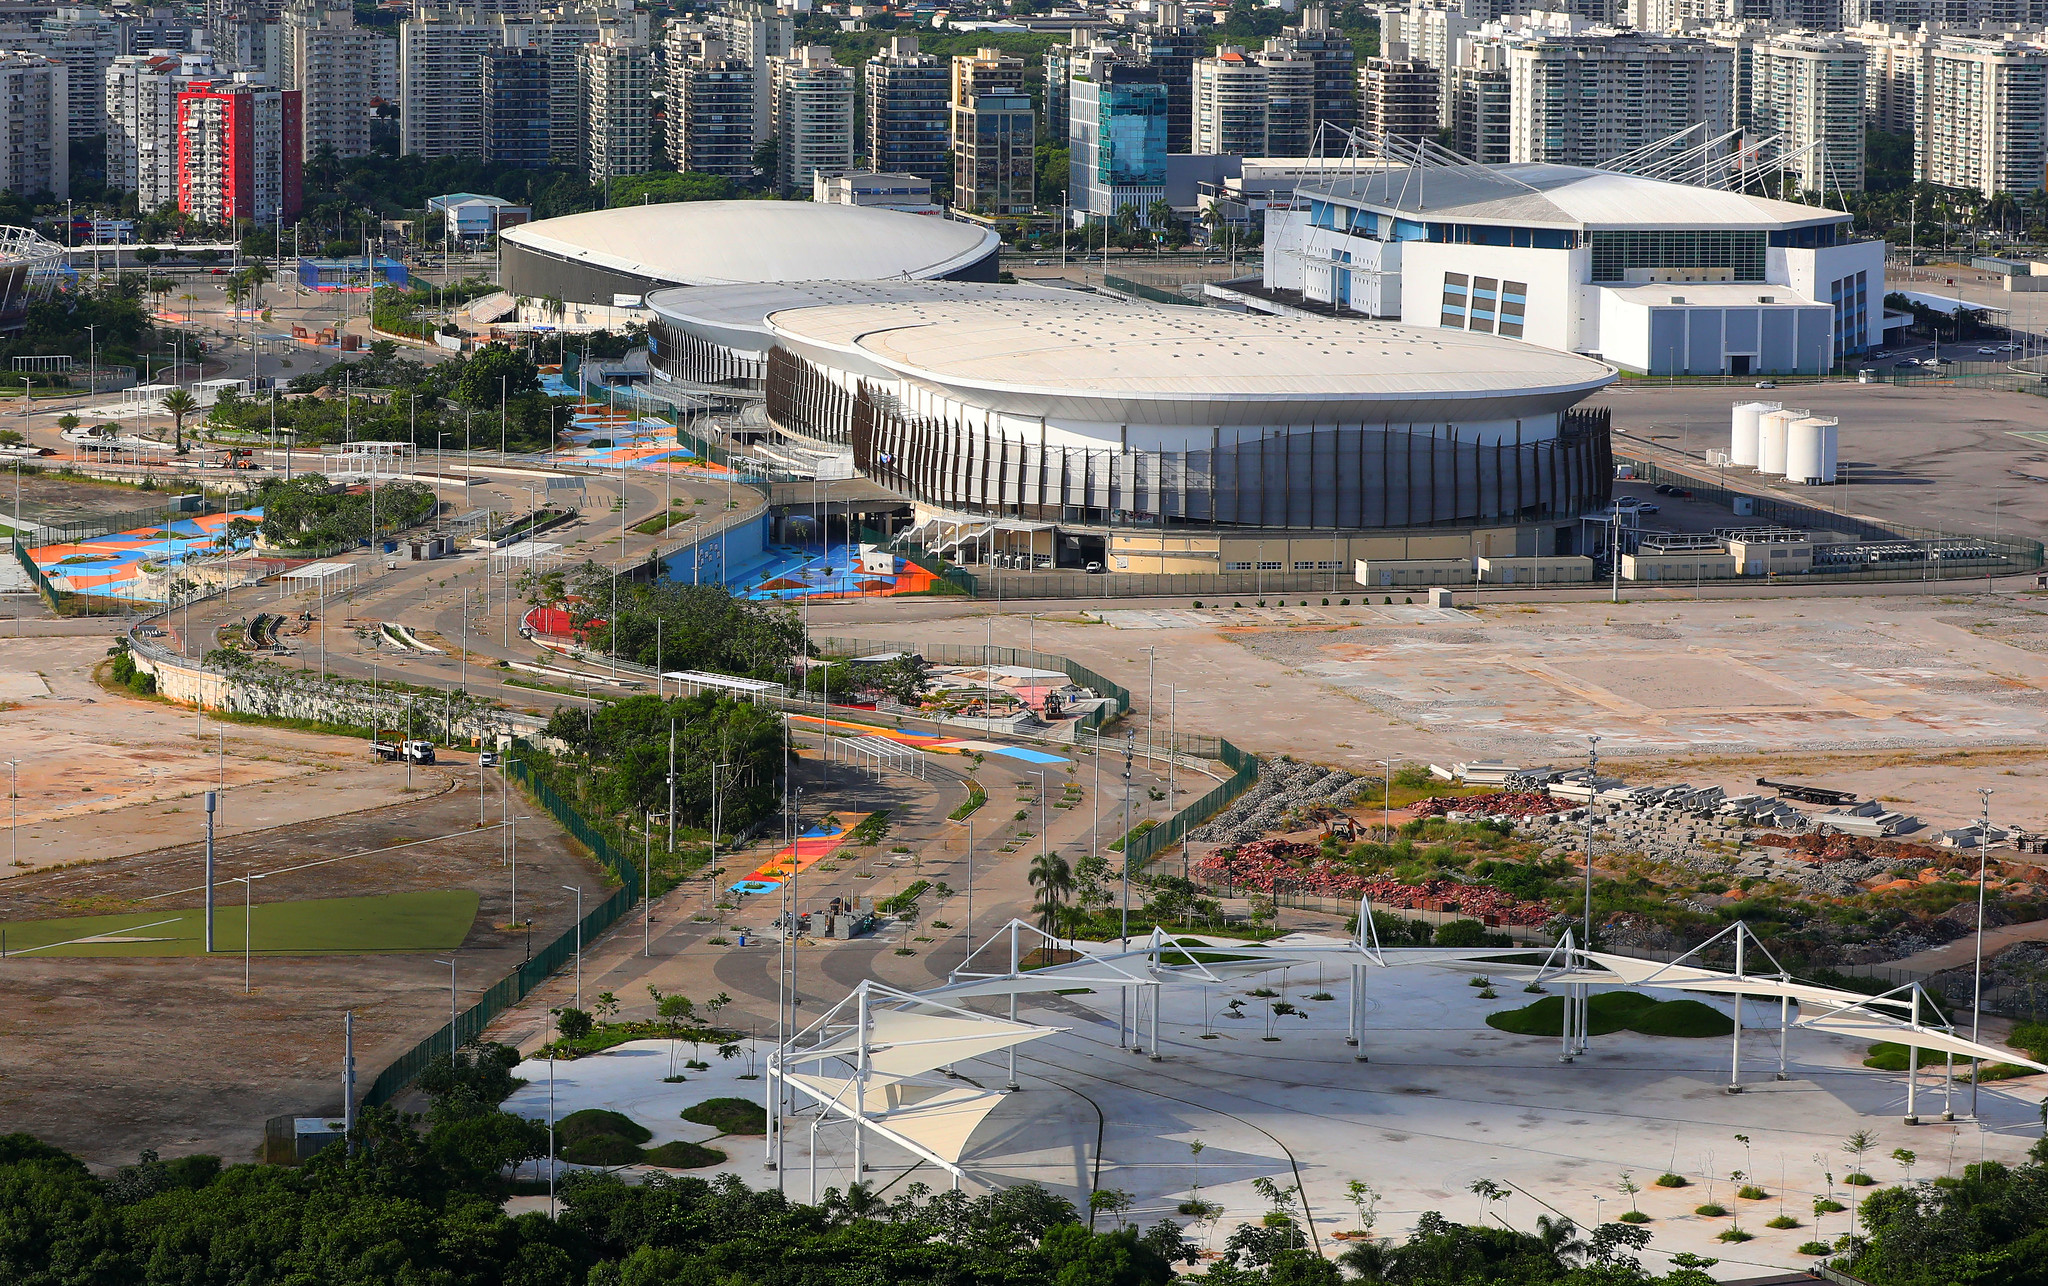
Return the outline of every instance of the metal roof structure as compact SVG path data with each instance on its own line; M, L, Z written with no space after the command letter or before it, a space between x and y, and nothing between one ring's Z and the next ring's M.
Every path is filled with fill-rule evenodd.
M757 356L765 352L772 341L767 319L778 311L815 307L918 302L971 302L991 300L1062 300L1080 303L1105 297L1068 287L931 280L830 280L826 281L780 281L666 290L649 294L646 303L656 315L708 341Z
M1849 217L1844 212L1603 169L1543 163L1493 165L1413 166L1301 184L1297 196L1313 199L1322 196L1384 212L1434 220L1477 224L1611 230L1776 229L1841 222Z
M873 208L781 201L706 201L629 206L574 214L525 224L500 233L501 241L573 262L678 285L716 285L832 279L944 278L995 253L1000 235L971 224Z
M1616 378L1611 366L1582 357L1492 336L1366 320L1342 323L1191 308L1134 308L1110 302L1006 300L972 303L895 303L806 308L780 311L769 318L779 343L863 358L866 364L927 385L961 390L962 401L1030 414L1057 414L1095 420L1206 424L1245 422L1246 404L1269 403L1292 422L1477 418L1475 403L1513 398L1526 415L1567 407Z

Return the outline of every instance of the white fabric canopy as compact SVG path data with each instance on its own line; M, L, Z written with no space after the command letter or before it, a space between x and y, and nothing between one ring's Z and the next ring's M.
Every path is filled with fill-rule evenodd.
M2048 1073L2047 1065L1937 1029L1914 1027L1908 1023L1888 1021L1882 1016L1859 1012L1836 1011L1795 1024L1801 1028L1872 1041L1886 1041L1921 1049L1937 1050L1968 1058L2009 1063Z
M988 1017L880 1009L871 1012L867 1054L871 1088L876 1074L893 1077L907 1077L1047 1036L1058 1030ZM849 1032L827 1045L816 1049L790 1052L786 1060L789 1065L810 1065L837 1058L853 1064L859 1057L858 1034Z
M871 1073L862 1104L863 1117L855 1127L873 1129L945 1165L957 1165L975 1129L1006 1095L968 1085L926 1086ZM854 1117L852 1078L791 1074L787 1076L789 1082L836 1114Z

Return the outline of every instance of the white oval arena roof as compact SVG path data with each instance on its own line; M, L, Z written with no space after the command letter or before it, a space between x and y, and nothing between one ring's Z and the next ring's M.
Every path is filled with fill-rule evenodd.
M1100 297L1070 287L935 280L872 280L864 281L796 281L671 289L649 293L646 302L656 315L700 337L738 350L764 351L770 341L769 315L782 311L818 307L892 303L970 302L1013 299L1083 301Z
M820 279L942 278L995 252L1000 236L971 224L892 211L795 201L713 201L634 206L575 214L521 225L501 233L502 240L563 259L681 285L716 285Z
M1074 397L1185 400L1193 398L1289 401L1437 401L1588 392L1610 383L1616 373L1604 363L1514 340L1384 322L1273 317L1194 307L1140 308L1023 300L978 303L904 303L802 308L775 313L770 327L797 344L859 353L904 375L951 386Z

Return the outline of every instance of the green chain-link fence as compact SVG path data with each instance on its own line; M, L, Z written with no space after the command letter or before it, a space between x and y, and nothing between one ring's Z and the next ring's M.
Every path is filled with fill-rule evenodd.
M560 969L573 962L580 943L588 945L640 901L640 873L635 863L615 848L606 835L577 813L555 790L533 773L523 759L513 758L507 769L539 804L621 881L621 887L574 926L541 948L514 971L493 985L475 1004L387 1066L373 1081L363 1101L373 1106L389 1103L425 1069L432 1059L479 1037L493 1017L519 1002Z

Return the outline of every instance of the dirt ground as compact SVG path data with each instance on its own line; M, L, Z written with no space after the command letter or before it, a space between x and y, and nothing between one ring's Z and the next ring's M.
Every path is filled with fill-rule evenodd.
M0 879L23 870L147 851L172 840L204 837L203 793L211 788L222 793L215 828L218 837L381 806L405 773L371 760L360 740L202 719L189 709L106 690L90 677L111 642L112 625L104 636L0 638L0 769L17 760L18 788L12 811L0 813ZM451 766L414 772L414 785L430 793L453 783Z
M107 959L12 957L0 965L10 1003L0 1010L0 1121L71 1150L96 1167L128 1163L145 1147L169 1156L207 1151L232 1161L254 1157L268 1116L339 1110L343 1011L355 1010L358 1074L364 1088L387 1063L448 1020L450 971L428 954L304 957L259 952L252 963L253 993L243 995L242 958ZM500 795L494 787L485 798L488 826L478 829L478 784L473 770L455 770L385 807L276 826L217 842L218 879L259 872L258 901L362 895L428 888L472 887L482 894L480 912L456 958L457 1003L465 1007L524 958L531 943L546 943L572 924L574 903L564 884L580 884L589 898L606 887L597 867L574 854L550 819L512 799L518 845L518 917L532 929L505 930L511 889L502 854ZM199 906L204 843L188 843L63 869L30 872L0 883L0 919ZM227 882L217 902L230 915L243 890Z
M95 520L104 516L141 510L165 503L168 493L162 491L144 492L132 487L59 476L54 473L39 474L20 478L20 515L24 522L54 525L73 520ZM11 478L0 498L10 516L14 511L14 490Z

